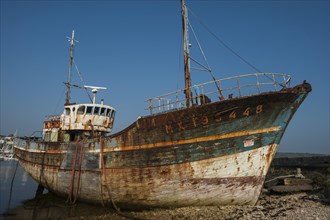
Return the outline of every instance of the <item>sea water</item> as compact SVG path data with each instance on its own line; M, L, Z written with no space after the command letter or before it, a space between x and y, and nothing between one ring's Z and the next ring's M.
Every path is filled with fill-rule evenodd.
M73 217L97 215L101 215L113 211L108 207L96 206L84 203L78 203L73 205L67 203L65 198L59 197L45 190L43 194L36 196L36 192L38 188L38 183L32 179L19 164L17 160L10 160L8 161L0 161L0 220L13 219L65 219L69 217Z
M0 162L0 204L0 214L4 213L6 210L19 205L22 204L22 201L33 198L35 194L38 185L24 170L18 163L18 161L14 160L5 160Z

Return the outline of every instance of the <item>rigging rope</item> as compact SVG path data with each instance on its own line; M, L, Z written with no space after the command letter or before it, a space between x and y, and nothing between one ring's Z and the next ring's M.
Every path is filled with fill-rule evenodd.
M71 178L70 180L69 191L68 197L66 202L70 204L73 204L73 199L72 201L74 186L75 172L76 166L76 162L78 150L78 145L79 141L78 139L75 145L75 152L73 156L74 156L72 163Z
M8 204L7 208L9 211L11 200L12 194L13 184L16 174L19 162L18 160L17 160L15 169L13 177L11 182L10 193Z
M253 65L236 52L230 47L222 40L207 27L199 18L190 8L186 6L189 11L197 20L206 30L206 31L210 34L222 45L228 50L240 59L249 66L259 73L264 73L260 69ZM273 79L267 75L263 75L273 81ZM281 83L275 82L277 84L283 87L283 86Z
M210 34L221 44L232 53L252 68L259 73L262 73L262 71L250 63L236 52L231 48L215 34L202 22L192 10L188 7L187 7L190 12L195 16L197 20L206 30Z
M84 144L85 139L80 140L83 142L81 145L80 143L80 151L78 172L78 177L76 185L76 192L75 192L73 204L75 204L78 198L78 195L80 184L81 170L83 157L84 149ZM80 141L77 143L78 145Z
M77 71L79 77L84 86L85 86L85 82L84 81L80 72L74 60L73 59L73 63ZM87 88L85 87L84 88L91 102L93 102L91 97L89 93Z
M61 95L58 100L56 106L55 111L54 109L53 115L55 115L57 110L58 110L60 103L60 102L62 99L65 93L65 88L63 88L62 91Z
M216 79L212 71L202 48L197 37L193 28L189 21L188 22L188 23L193 34L198 46L201 53L207 66L208 67L206 67L190 57L190 59L194 61L196 63L203 67L210 73L213 80L215 84L220 95L220 100L223 100L224 98L224 97Z
M206 57L202 48L197 37L193 28L189 21L188 22L189 26L193 34L198 46L200 51L201 51L201 53L207 66L206 68L204 65L200 65L203 66L208 72L212 72L212 71L207 61Z
M113 199L110 180L108 183L107 177L104 160L104 155L103 138L104 137L100 136L100 146L101 172L101 182L100 180L101 185L101 189L102 191L102 181L103 183L102 177L104 178L105 186L106 190L107 189L109 200L110 198L111 203L117 214L123 217L130 219L138 220L142 220L142 219L128 214L126 213L121 212L120 208L118 208ZM101 192L102 193L101 197L103 202L103 193Z

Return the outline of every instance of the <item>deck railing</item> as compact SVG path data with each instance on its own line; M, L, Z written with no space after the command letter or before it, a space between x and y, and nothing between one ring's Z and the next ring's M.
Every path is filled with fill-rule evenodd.
M152 98L145 101L149 103L149 107L145 110L149 110L151 115L167 111L185 108L189 105L199 105L216 101L236 98L263 93L265 92L278 91L284 88L288 88L290 85L291 76L287 74L271 73L256 73L254 74L248 74L225 78L196 85L189 87L193 95L192 100L186 100L185 93L185 89L179 90Z

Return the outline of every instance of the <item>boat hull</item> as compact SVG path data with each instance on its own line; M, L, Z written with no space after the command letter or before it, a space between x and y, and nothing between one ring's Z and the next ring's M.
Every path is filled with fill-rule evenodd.
M221 101L163 113L140 118L124 130L108 137L102 137L94 139L85 139L74 142L41 142L17 141L15 145L15 153L25 170L37 181L45 187L59 195L65 196L73 200L77 199L90 202L104 204L111 203L123 208L166 207L176 207L194 205L206 205L255 204L259 196L267 172L285 130L292 117L311 89L309 84L303 84L292 89Z
M121 169L106 169L102 176L102 171L81 171L78 193L79 200L102 204L110 203L112 199L120 207L133 209L147 207L170 207L210 205L230 205L236 204L240 205L255 204L259 196L261 188L274 153L277 149L277 145L271 145L237 154L177 165L170 165L159 167L131 168ZM69 196L72 173L69 169L59 169L47 166L44 167L21 160L21 165L27 170L31 176L45 187L57 194L65 197ZM78 177L78 170L76 170L76 175L74 181L73 193L76 193Z

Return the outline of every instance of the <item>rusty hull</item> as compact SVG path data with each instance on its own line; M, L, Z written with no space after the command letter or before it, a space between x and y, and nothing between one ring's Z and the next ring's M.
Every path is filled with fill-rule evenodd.
M255 204L258 198L266 175L286 127L297 109L310 91L310 84L302 84L291 89L211 103L140 118L124 130L108 137L80 140L76 142L32 142L21 140L16 141L15 146L16 156L26 171L38 182L50 190L62 196L72 196L79 200L102 204L114 202L119 208L172 207L195 205L204 205Z

